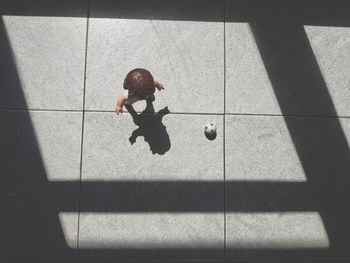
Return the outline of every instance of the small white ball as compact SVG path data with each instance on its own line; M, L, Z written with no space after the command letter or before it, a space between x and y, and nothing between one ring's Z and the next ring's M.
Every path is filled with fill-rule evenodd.
M206 135L212 136L216 134L216 130L217 130L216 126L212 123L207 123L204 128L204 131Z

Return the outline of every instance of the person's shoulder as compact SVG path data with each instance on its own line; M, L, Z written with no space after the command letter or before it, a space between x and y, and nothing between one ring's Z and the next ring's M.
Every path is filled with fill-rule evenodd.
M126 90L124 90L124 94L123 94L127 99L129 96L129 92L126 88Z

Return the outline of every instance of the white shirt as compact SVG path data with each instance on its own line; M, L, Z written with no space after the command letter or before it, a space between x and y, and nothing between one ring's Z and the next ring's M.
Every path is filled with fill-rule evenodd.
M124 93L124 95L127 99L125 103L130 105L138 101L139 99L135 96L130 96L129 98L129 94L128 90L125 90Z

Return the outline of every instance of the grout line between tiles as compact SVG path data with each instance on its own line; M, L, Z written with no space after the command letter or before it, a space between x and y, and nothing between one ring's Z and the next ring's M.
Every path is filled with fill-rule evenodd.
M224 12L223 17L224 15L223 31L224 37L223 35L224 44L223 42L224 50L224 101L224 105L223 126L223 173L224 179L223 177L224 183L224 187L223 191L224 199L224 262L228 261L227 260L227 249L226 236L227 238L226 231L226 212L227 208L226 191L226 168L225 170L226 164L226 157L225 152L226 154L225 143L225 132L226 126L225 122L226 118L225 116L226 112L226 0L223 0L224 10Z
M209 113L191 112L170 112L166 114L169 115L167 114L172 115L212 115L216 116L219 115L224 115L224 113ZM87 110L84 112L93 113L115 113L114 111L98 110ZM155 114L150 112L137 111L135 110L136 113L151 114ZM130 114L127 110L120 115L126 114Z
M350 116L335 116L315 115L294 115L268 114L258 114L252 113L254 114L246 113L208 113L188 112L170 112L170 113L166 115L204 115L225 116L238 116L259 117L277 117L298 118L317 118L334 119L338 119L342 118L343 119L350 118ZM87 110L84 112L93 113L115 113L114 111L100 110ZM130 113L126 111L122 114L130 114ZM147 112L143 114L154 114L152 113L147 113ZM140 111L136 111L136 113L141 113Z
M343 115L313 115L291 114L281 115L283 114L269 114L261 113L263 114L255 113L212 113L202 112L204 113L196 112L170 112L169 115L202 115L225 116L246 116L251 117L249 116L256 117L276 117L299 118L313 118L336 119L350 119L350 114L349 116ZM1 109L0 107L0 112L22 112L20 111L29 112L58 112L79 113L116 113L112 110L72 110L50 109ZM131 114L126 111L122 114ZM141 111L136 111L136 113L141 113ZM145 113L148 114L150 113Z
M269 114L261 113L263 114L255 113L225 113L225 116L247 116L266 117L277 117L304 118L325 118L332 119L346 118L350 118L350 116L340 115L312 115L294 114Z
M88 41L89 24L90 8L90 0L87 0L87 13L86 30L85 51L85 60L84 71L83 92L83 102L82 121L81 142L80 163L80 174L78 190L78 196L77 200L78 204L77 233L77 244L76 242L77 250L77 260L79 260L79 251L80 229L80 213L81 195L82 179L83 157L84 132L85 116L85 107L86 89L86 85L87 63Z

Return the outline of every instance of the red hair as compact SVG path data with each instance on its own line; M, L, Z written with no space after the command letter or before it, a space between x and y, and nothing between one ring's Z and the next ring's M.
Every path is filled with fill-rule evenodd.
M153 77L149 71L145 69L140 68L136 68L129 72L124 80L124 89L127 89L129 92L129 96L135 96L141 99L145 99L150 95L152 95L155 91L155 86Z

